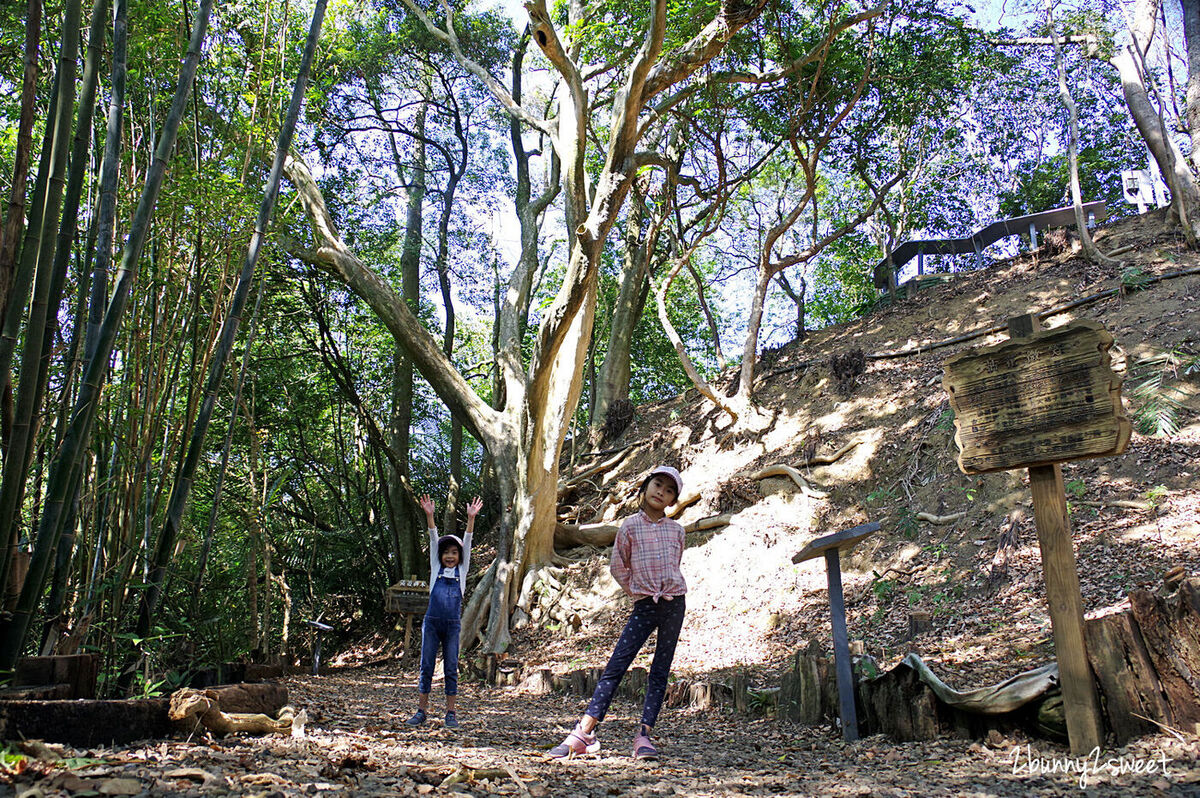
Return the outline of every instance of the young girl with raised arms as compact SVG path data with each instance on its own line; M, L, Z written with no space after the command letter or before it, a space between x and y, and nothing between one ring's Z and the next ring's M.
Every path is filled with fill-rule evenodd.
M634 602L632 611L582 718L561 743L549 752L551 758L565 758L584 753L596 753L601 748L595 730L606 714L613 696L622 678L651 633L657 629L658 637L648 677L640 725L633 743L633 757L641 759L657 759L658 753L650 738L664 699L672 662L684 618L686 583L680 569L684 545L684 528L666 515L666 510L677 501L682 490L682 480L677 470L668 466L657 466L645 479L639 489L640 508L638 513L624 520L615 539L610 567L611 573L624 591Z
M457 727L456 708L458 680L459 638L463 596L465 591L474 523L483 501L476 496L466 507L467 522L463 540L454 535L439 536L434 517L435 504L427 494L420 497L420 505L425 512L430 540L430 597L423 623L418 692L418 709L406 724L419 727L426 721L434 668L438 650L442 651L446 701L445 727Z

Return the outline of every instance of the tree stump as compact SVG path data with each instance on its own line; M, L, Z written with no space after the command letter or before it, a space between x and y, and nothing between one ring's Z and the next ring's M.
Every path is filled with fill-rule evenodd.
M1090 664L1105 697L1105 715L1119 743L1152 731L1159 723L1190 734L1200 732L1200 579L1167 580L1167 586L1177 584L1179 589L1165 596L1142 590L1133 591L1129 597L1131 608L1128 612L1090 620L1086 626Z
M921 610L914 610L909 613L908 622L908 637L910 640L922 633L928 631L932 628L932 615L930 612Z
M1137 624L1128 612L1088 620L1085 624L1085 634L1091 667L1104 698L1107 721L1119 744L1153 731L1156 726L1145 718L1166 718L1169 711L1164 703L1161 686Z
M938 716L938 701L932 690L920 680L916 672L902 663L869 683L869 689L863 690L863 700L868 728L875 732L882 732L897 741L924 741L936 739L944 730Z
M168 736L173 731L167 716L168 701L164 699L140 699L117 701L96 700L14 701L0 702L0 739L33 738L87 748L130 742L135 740Z
M732 695L734 708L736 712L746 713L748 706L748 691L746 677L744 672L740 671L734 675L732 685Z
M98 656L94 654L74 654L53 656L20 658L17 662L14 677L14 686L21 687L67 685L67 693L60 698L95 699L98 667Z
M828 704L826 700L831 679L832 668L819 643L813 639L805 649L796 653L793 658L792 667L784 674L781 682L779 698L779 710L782 716L793 721L809 724L816 724L833 715L828 711L837 704Z
M646 668L638 666L630 668L623 678L618 691L626 697L634 701L639 701L643 700L648 683L648 672Z
M554 677L553 672L548 668L541 668L530 672L526 675L520 686L524 690L535 695L544 695L553 692L555 688Z

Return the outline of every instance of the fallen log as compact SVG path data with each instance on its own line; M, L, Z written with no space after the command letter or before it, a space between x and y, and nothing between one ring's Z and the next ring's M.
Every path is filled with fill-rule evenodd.
M35 739L87 748L168 736L175 730L168 716L169 700L164 698L150 699L96 700L0 700L0 740ZM230 711L275 713L287 702L286 686L271 683L218 686L211 689Z
M221 692L214 690L199 691L189 688L182 688L171 695L168 707L168 718L179 730L192 734L202 728L219 734L244 733L261 735L293 733L298 728L301 737L307 716L303 709L298 715L291 707L285 706L279 709L277 719L260 712L245 712L225 711L221 705Z

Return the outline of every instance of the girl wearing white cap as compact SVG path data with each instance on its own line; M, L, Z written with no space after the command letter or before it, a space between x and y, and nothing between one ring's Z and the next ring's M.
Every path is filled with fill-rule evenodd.
M429 605L422 625L422 641L418 687L419 709L408 721L407 725L418 726L425 723L438 649L442 650L446 700L445 727L457 727L456 708L458 678L459 640L462 604L470 558L471 543L475 519L482 506L482 500L476 496L467 506L467 524L463 540L453 535L439 536L434 518L435 504L427 494L420 498L420 505L425 512L430 540L430 563L431 569Z
M634 601L633 609L581 720L562 742L548 753L552 758L568 758L577 754L598 752L601 747L594 730L603 719L621 679L652 632L658 631L655 652L649 672L640 725L633 744L633 757L641 759L657 759L658 751L649 739L665 696L671 666L683 621L687 586L680 569L684 545L684 528L666 515L666 509L677 501L682 491L682 480L677 470L666 465L653 468L639 489L640 511L622 523L615 539L610 569L617 582Z

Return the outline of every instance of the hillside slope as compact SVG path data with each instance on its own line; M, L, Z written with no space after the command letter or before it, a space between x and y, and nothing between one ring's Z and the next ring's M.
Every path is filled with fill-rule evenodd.
M1147 278L1166 278L1044 319L1053 328L1076 318L1096 319L1114 336L1113 367L1125 376L1124 401L1131 418L1145 402L1132 389L1153 371L1144 361L1163 352L1200 353L1200 273L1170 276L1200 267L1200 260L1153 214L1102 229L1096 239L1107 252L1131 246L1117 268L1084 263L1067 245L1052 245L981 271L958 273L853 323L822 330L763 358L756 395L770 422L761 433L740 432L694 391L638 410L634 421L610 447L626 452L618 465L581 483L565 500L579 521L611 520L632 512L637 481L653 464L664 461L681 467L687 492L700 496L679 515L684 524L728 512L732 523L714 531L690 533L683 569L689 581L688 618L676 657L676 671L693 676L746 668L753 684L770 685L793 652L813 637L830 646L824 567L818 560L793 566L791 557L813 538L873 519L884 527L843 564L850 634L887 666L914 649L953 687L978 686L1042 664L1054 657L1027 481L1023 470L968 478L956 466L952 416L941 382L943 362L959 350L1003 340L998 334L905 356L882 357L1003 324L1008 317L1048 309ZM1116 611L1132 588L1157 586L1164 571L1177 564L1200 574L1200 375L1157 369L1174 400L1178 432L1166 438L1136 433L1125 455L1064 465L1085 608L1089 614ZM526 626L515 634L512 655L526 664L565 669L603 665L627 608L606 571L607 551L575 549L575 563L555 575L566 588L539 591L580 617L582 625ZM801 468L814 490L802 491L788 477L752 480L749 475L771 464L801 465L810 453L832 454L854 443L835 463ZM857 350L866 354L865 372L841 383L831 373L830 358ZM932 628L909 640L909 614L916 609L931 613ZM962 517L941 525L918 520L918 514ZM574 474L599 461L580 457Z

